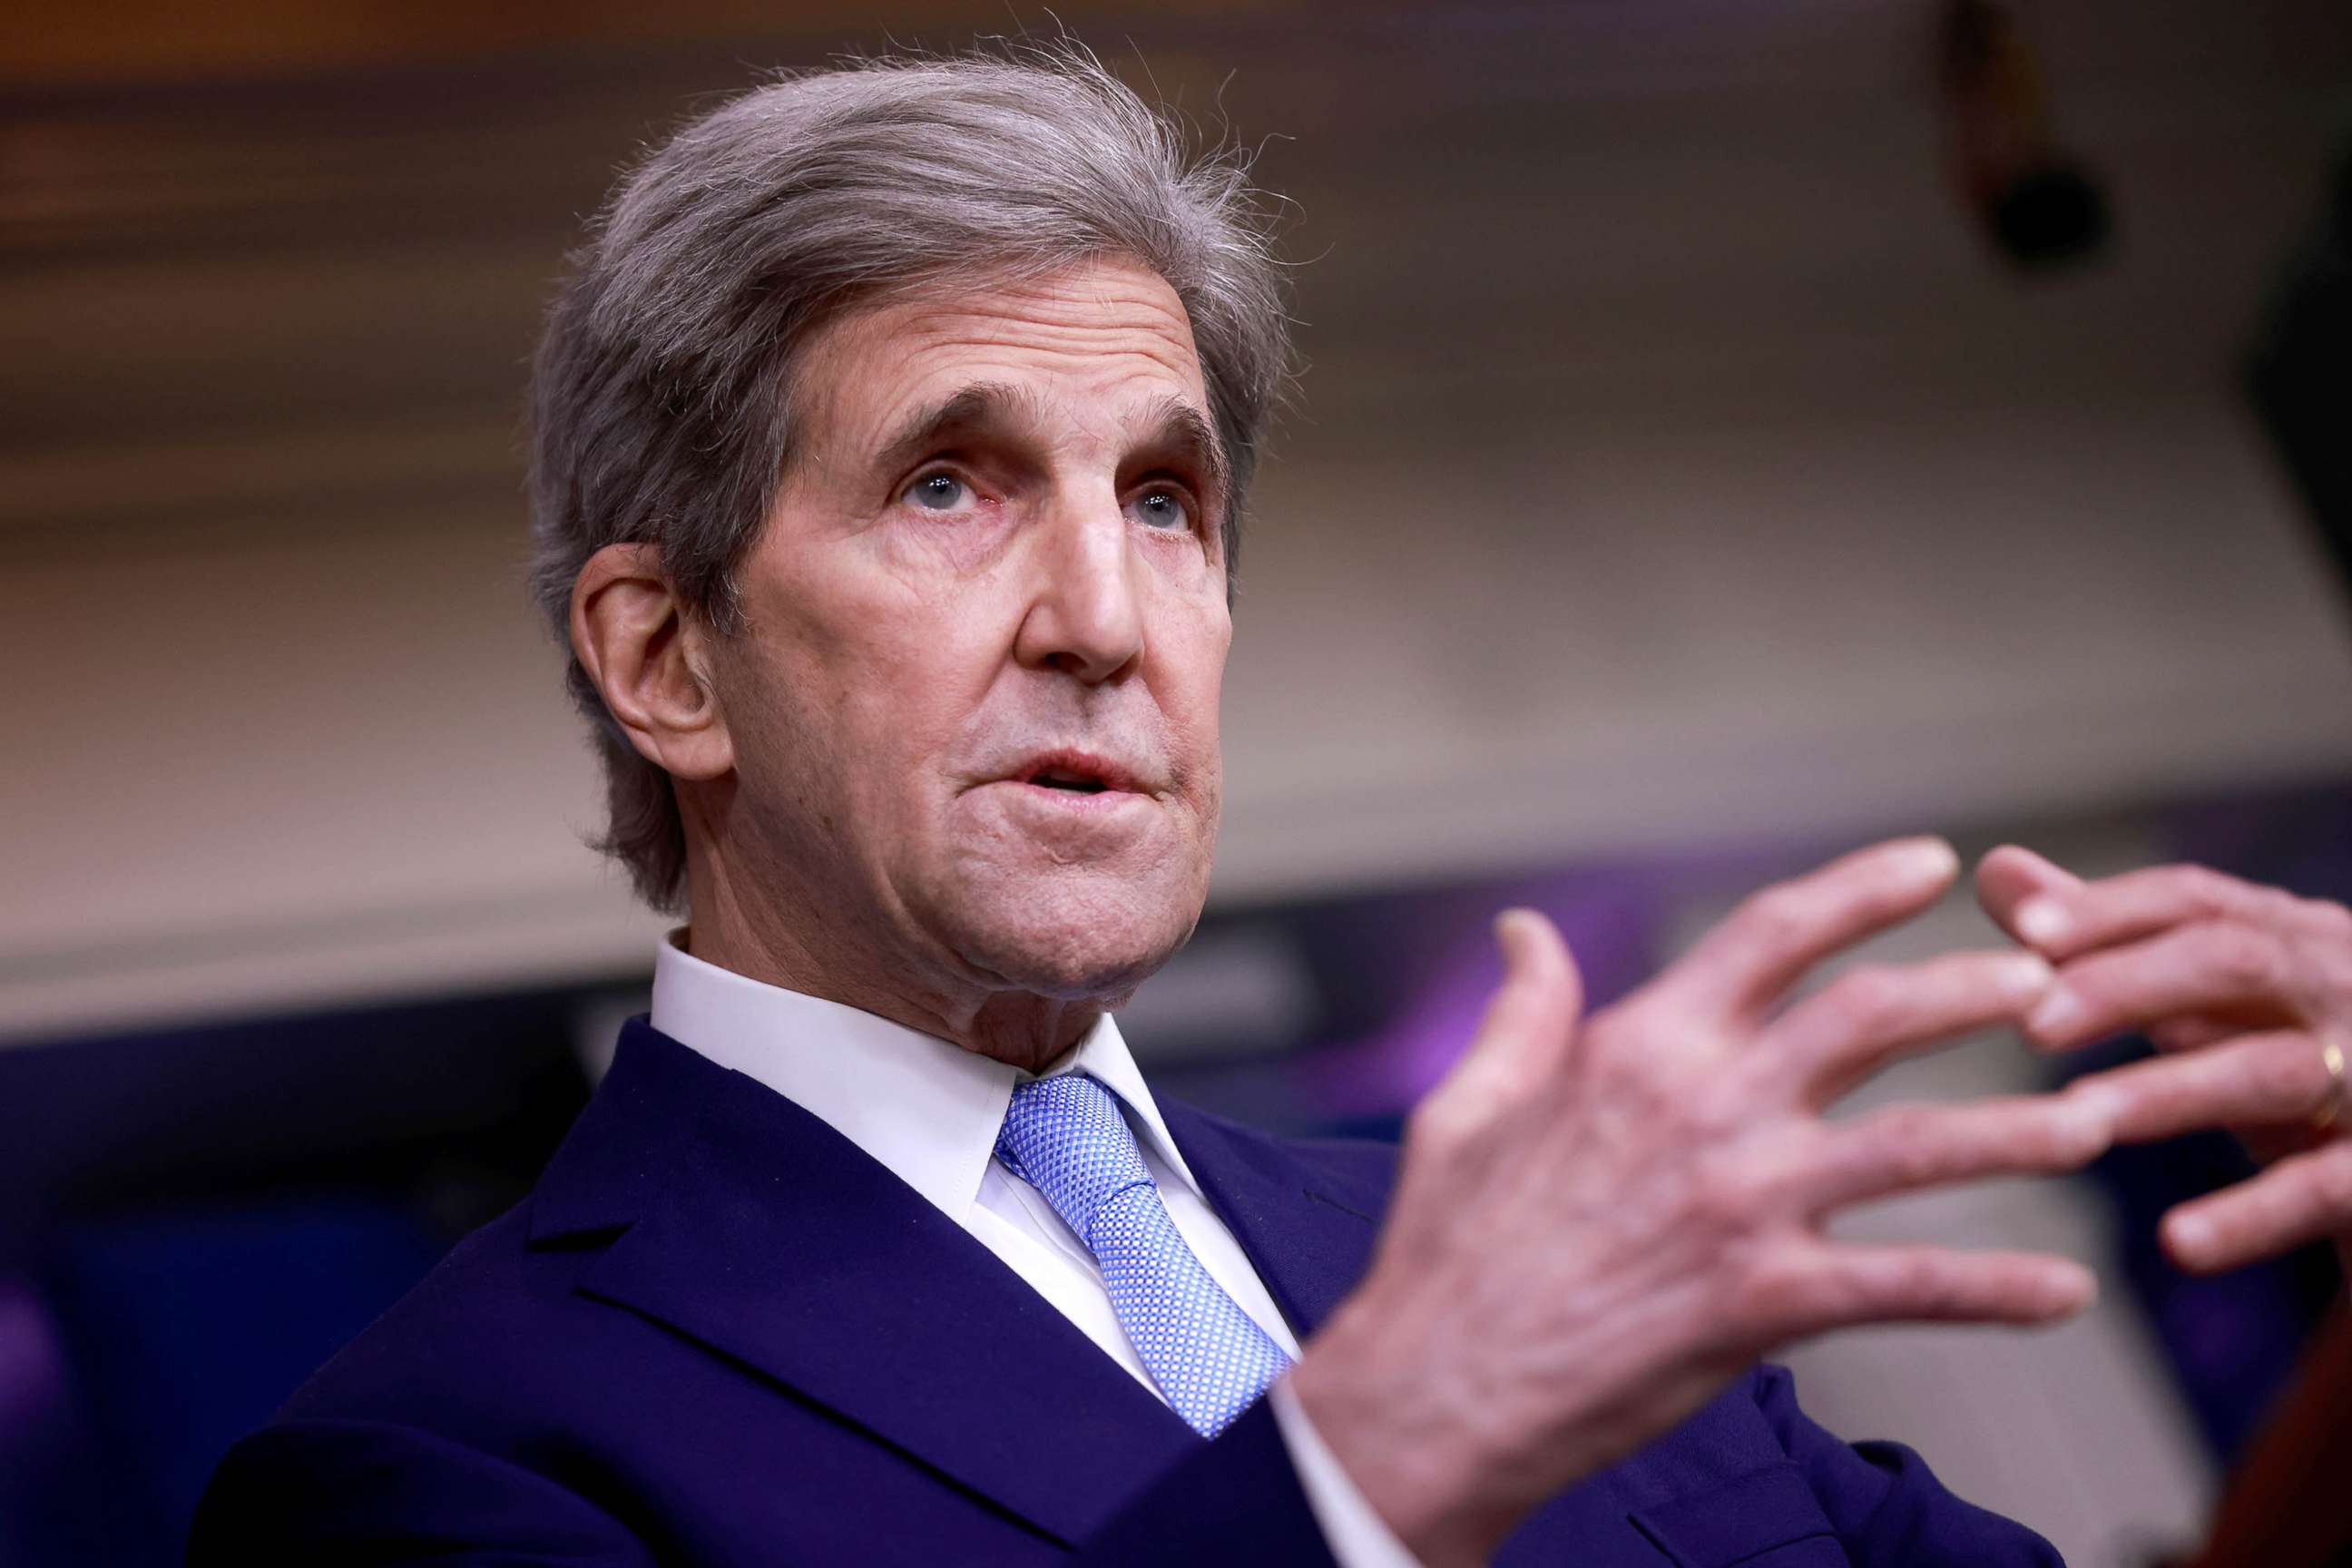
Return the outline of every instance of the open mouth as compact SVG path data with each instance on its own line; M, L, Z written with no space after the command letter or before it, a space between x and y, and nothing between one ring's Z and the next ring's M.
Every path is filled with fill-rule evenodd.
M1102 756L1074 749L1056 749L1034 755L1013 774L1013 781L1079 796L1138 792L1142 786L1119 765Z
M1110 787L1101 779L1059 769L1048 769L1031 775L1025 782L1045 787L1083 794L1099 794Z

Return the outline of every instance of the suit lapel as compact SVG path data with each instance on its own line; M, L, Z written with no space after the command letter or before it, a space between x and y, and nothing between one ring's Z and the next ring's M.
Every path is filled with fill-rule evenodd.
M1245 1250L1297 1336L1303 1342L1356 1285L1369 1266L1386 1200L1393 1151L1374 1144L1325 1145L1331 1157L1315 1159L1316 1146L1287 1142L1174 1101L1160 1101L1162 1117L1210 1204Z
M550 1167L533 1201L532 1241L619 1230L577 1280L577 1290L664 1322L844 1416L951 1479L1066 1542L1081 1539L1121 1502L1200 1442L1192 1430L981 1244L832 1128L780 1096L632 1020L606 1080Z

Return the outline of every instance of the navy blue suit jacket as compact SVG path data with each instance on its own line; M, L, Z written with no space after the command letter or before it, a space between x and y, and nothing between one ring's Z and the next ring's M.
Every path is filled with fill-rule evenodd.
M1328 1563L1271 1413L1262 1401L1214 1441L1203 1441L973 1238L840 1135L794 1104L635 1021L625 1027L613 1068L526 1203L476 1234L222 1462L195 1519L190 1562L516 1565ZM1563 1494L1511 1538L1498 1562L1596 1568L2002 1568L2059 1561L2032 1533L1955 1500L1906 1448L1840 1443L1802 1416L1783 1373L1761 1369L1646 1450ZM1284 1142L1170 1102L1162 1113L1187 1162L1303 1341L1368 1267L1395 1153L1381 1144Z

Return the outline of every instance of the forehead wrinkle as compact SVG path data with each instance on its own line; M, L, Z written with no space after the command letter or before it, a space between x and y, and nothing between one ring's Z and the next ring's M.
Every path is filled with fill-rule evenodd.
M1190 316L1165 280L1145 269L1094 265L1066 274L1057 288L1054 279L1013 281L990 293L942 293L906 296L870 313L869 328L895 314L899 328L919 342L916 352L941 349L1027 350L1093 360L1102 356L1101 340L1121 338L1118 353L1144 358L1190 384L1200 385L1200 366Z

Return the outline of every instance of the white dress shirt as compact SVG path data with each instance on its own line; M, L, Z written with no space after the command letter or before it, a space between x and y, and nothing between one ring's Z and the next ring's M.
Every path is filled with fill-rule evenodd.
M1116 1318L1093 1255L1034 1188L1008 1172L992 1155L1014 1084L1031 1074L859 1009L757 982L688 954L674 931L657 953L650 1020L653 1026L712 1060L781 1093L851 1141L991 1250L1155 1395L1163 1398ZM1219 1286L1294 1359L1298 1344L1242 1247L1207 1204L1168 1131L1114 1021L1107 1015L1048 1073L1085 1071L1110 1089L1123 1105L1146 1165L1179 1232ZM1319 1528L1342 1568L1411 1568L1414 1561L1362 1497L1318 1434L1283 1380L1268 1392L1273 1413Z

